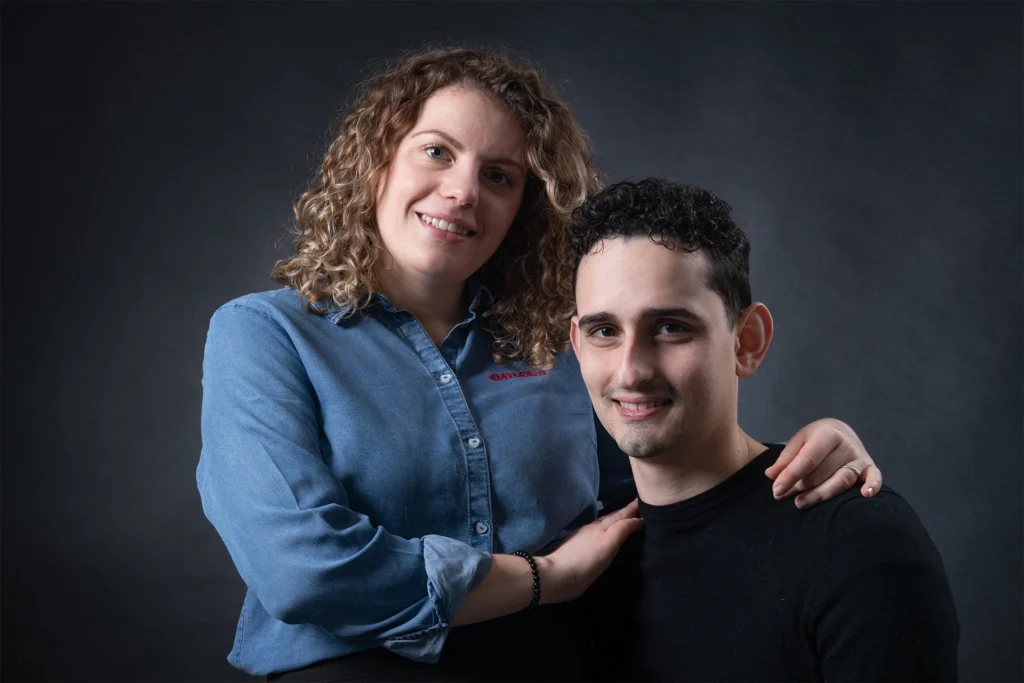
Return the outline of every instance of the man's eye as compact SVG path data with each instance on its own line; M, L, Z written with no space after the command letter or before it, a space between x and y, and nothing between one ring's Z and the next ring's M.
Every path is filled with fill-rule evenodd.
M427 155L434 160L445 160L449 157L448 152L443 146L437 145L429 145L424 148Z
M609 337L614 335L614 329L608 326L602 326L591 329L590 336L601 338Z
M673 335L685 333L689 331L686 327L678 323L670 323L663 323L658 330L659 334L664 334Z

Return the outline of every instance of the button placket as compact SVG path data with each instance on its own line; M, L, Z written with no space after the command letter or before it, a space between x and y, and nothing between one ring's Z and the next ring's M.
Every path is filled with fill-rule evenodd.
M429 370L446 408L458 431L464 457L468 507L466 511L470 534L466 540L473 547L486 552L494 552L492 530L490 525L491 513L490 467L487 458L486 446L481 437L457 375L452 366L459 346L451 344L453 338L447 339L439 350L416 319L410 315L399 322L399 329ZM486 529L480 532L476 524L483 524ZM451 351L451 358L446 358L445 351Z

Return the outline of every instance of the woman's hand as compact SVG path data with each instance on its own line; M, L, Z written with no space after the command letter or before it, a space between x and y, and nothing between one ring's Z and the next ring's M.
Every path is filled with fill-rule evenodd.
M591 585L610 564L628 536L642 527L642 521L637 516L638 502L634 501L623 508L580 528L572 534L553 552L546 556L535 556L541 591L540 604L563 602L577 598ZM533 596L533 581L531 569L526 561L520 557L504 554L494 554L486 575L465 597L451 621L453 627L485 621L517 612L528 606Z
M861 495L867 497L877 494L882 484L882 474L851 427L839 420L826 418L811 423L800 430L791 438L775 463L764 473L776 482L773 488L776 499L784 499L798 493L795 503L800 508L807 508L840 494L861 481Z
M598 519L576 530L550 555L535 558L541 582L541 604L562 602L578 598L609 566L628 536L642 528L643 522L637 515L639 503L635 500L619 510Z

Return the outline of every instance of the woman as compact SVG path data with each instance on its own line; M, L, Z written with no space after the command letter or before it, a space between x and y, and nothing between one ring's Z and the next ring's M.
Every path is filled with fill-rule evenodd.
M599 508L599 439L585 387L568 346L567 325L573 309L566 226L571 210L598 187L587 142L567 108L530 68L489 53L441 49L412 56L367 82L328 150L314 186L296 200L297 252L273 271L283 289L241 297L218 310L212 318L204 359L203 446L197 477L205 512L222 537L248 589L229 662L251 674L285 674L283 680L321 680L392 675L401 678L535 676L548 654L557 653L566 668L542 670L554 678L578 677L586 638L570 607L542 607L523 619L504 615L577 598L607 566L627 535L640 527L633 504L593 522ZM850 487L855 469L876 492L882 480L854 435L840 423L825 420L803 429L768 475L778 476L779 495L813 486L808 503Z

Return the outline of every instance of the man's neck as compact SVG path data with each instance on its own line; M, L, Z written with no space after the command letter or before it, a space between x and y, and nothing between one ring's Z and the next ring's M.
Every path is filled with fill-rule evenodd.
M734 421L722 429L707 434L697 439L688 439L677 448L655 456L642 459L630 458L631 465L640 499L648 505L667 505L691 498L711 489L729 478L765 450L764 446L747 435Z

